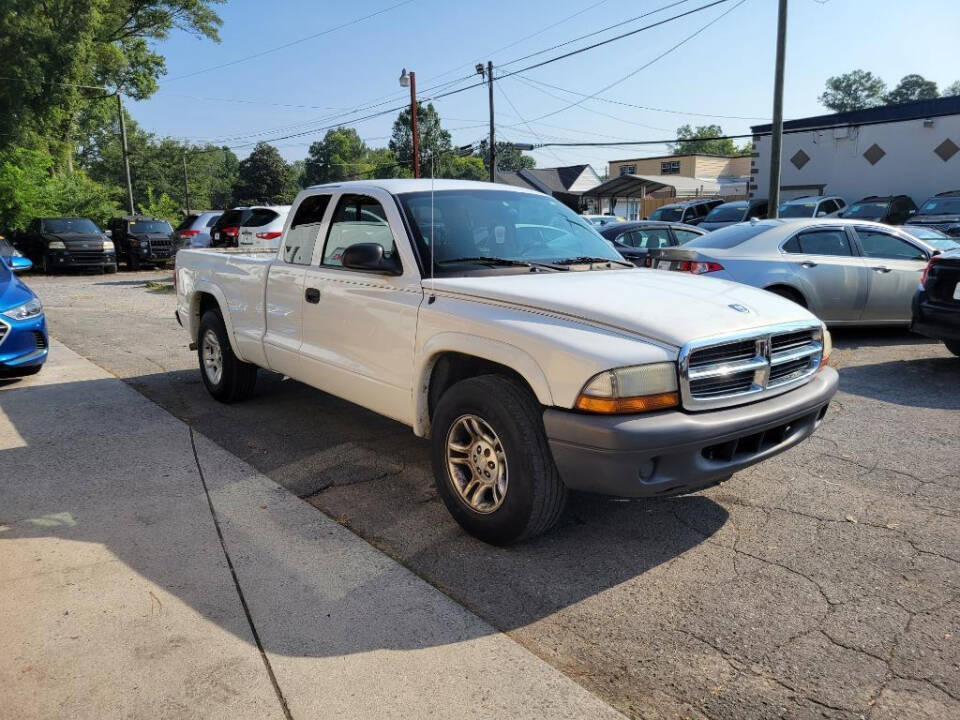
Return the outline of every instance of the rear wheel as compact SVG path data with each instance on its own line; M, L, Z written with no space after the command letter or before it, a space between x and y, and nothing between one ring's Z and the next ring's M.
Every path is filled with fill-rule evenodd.
M767 288L768 291L781 297L783 297L794 302L802 307L807 308L808 306L805 299L801 293L791 288L783 286L775 286L773 287Z
M953 354L960 357L960 340L945 340L944 343L947 349Z
M202 316L199 329L197 346L199 366L204 383L209 393L220 402L230 403L246 399L253 394L257 377L257 366L238 359L232 350L222 316L218 310L207 310Z
M437 405L432 424L432 462L436 487L448 510L467 532L489 543L505 545L541 534L554 525L561 515L567 499L567 490L560 478L551 455L542 423L542 409L528 389L513 380L498 375L484 375L459 382L444 393Z

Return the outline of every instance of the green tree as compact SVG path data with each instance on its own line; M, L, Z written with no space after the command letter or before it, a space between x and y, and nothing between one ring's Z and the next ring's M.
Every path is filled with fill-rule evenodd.
M89 129L103 122L116 107L114 99L98 87L116 88L135 100L149 97L157 88L157 80L165 71L164 59L151 44L166 38L174 28L216 41L220 19L210 6L223 0L86 0L80 3L67 0L5 0L0 10L0 68L5 79L0 82L0 147L18 145L48 149L58 169L72 170L73 142Z
M138 206L138 212L143 215L155 218L163 218L169 221L174 226L178 224L183 218L182 206L176 201L165 193L160 193L158 197L154 192L152 187L147 187L147 202Z
M451 134L442 128L440 117L432 103L425 106L417 104L421 174L426 177L430 175L430 158L440 158L451 151ZM413 167L413 150L409 108L400 112L393 126L389 147L396 157L397 162L408 168Z
M820 104L835 112L843 112L868 108L883 105L886 85L882 79L868 71L858 69L845 74L828 78L825 91L819 97Z
M352 180L369 177L374 168L370 161L370 151L355 129L342 127L328 130L323 139L311 144L305 164L303 179L305 185Z
M731 139L720 139L723 135L722 127L718 125L710 125L693 127L688 124L677 128L676 135L679 141L672 146L672 154L692 154L696 153L731 156L739 153Z
M517 171L521 169L529 169L537 166L534 158L525 154L511 143L498 141L495 144L497 169L503 171ZM484 139L479 142L474 154L481 159L487 171L487 177L489 177L489 139Z
M488 180L489 172L480 158L475 155L460 156L449 153L439 159L437 171L437 177L468 180Z
M886 104L900 104L918 100L939 98L939 91L936 82L927 80L918 74L908 74L902 78L894 88L883 97Z
M944 88L942 96L944 97L960 96L960 80L954 82L948 86Z
M266 143L262 142L257 144L249 156L239 163L238 176L233 192L233 202L237 205L248 205L262 203L287 203L292 201L294 193L291 184L291 168L276 148Z

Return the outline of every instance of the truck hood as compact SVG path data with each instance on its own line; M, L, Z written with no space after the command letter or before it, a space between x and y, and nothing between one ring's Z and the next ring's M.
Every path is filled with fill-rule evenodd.
M793 302L759 289L733 282L681 273L639 269L578 271L443 278L423 281L428 293L432 283L436 291L478 300L505 303L523 309L561 315L635 334L656 341L679 347L694 339L743 331L785 322L816 320L813 315Z

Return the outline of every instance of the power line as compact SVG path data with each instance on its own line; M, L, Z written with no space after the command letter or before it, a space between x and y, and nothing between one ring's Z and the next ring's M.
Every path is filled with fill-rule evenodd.
M336 31L359 23L413 2L415 0L402 0L395 4L364 16L356 18L341 24L302 38L240 58L217 65L201 69L171 78L167 78L165 82L170 82L187 78L213 70L225 68L281 50L331 33Z

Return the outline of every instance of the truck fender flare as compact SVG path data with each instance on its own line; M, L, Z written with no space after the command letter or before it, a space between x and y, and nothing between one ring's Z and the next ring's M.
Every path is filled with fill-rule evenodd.
M213 296L217 303L226 328L232 351L240 360L245 361L236 341L229 306L223 292L220 287L206 280L197 280L194 286L190 305L191 309L190 320L190 335L194 342L199 342L198 336L199 332L200 316L199 308L201 294L207 294Z
M429 396L430 380L437 361L444 353L453 352L476 357L503 365L517 372L529 385L541 405L553 406L552 393L545 374L535 359L522 349L504 342L460 332L451 331L437 334L429 339L416 358L415 369L414 403L415 407L413 430L417 436L428 437L430 429Z

